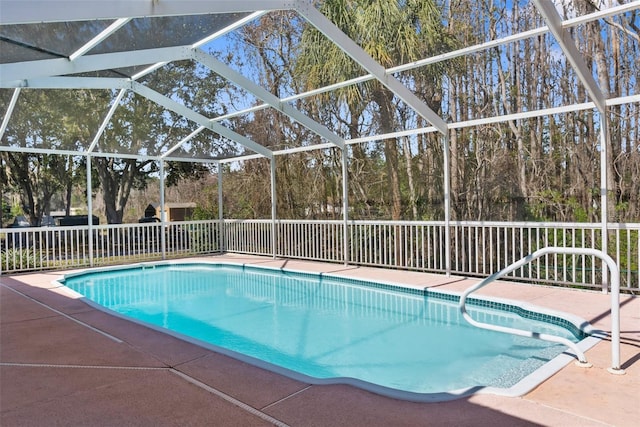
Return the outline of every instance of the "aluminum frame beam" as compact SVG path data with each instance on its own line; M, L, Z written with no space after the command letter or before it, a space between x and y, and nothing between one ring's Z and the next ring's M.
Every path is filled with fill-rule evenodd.
M0 85L4 86L5 82L17 81L42 77L60 76L88 72L114 69L140 65L155 64L162 61L173 61L191 59L191 48L183 46L173 47L90 55L81 56L74 61L70 61L66 58L61 58L0 64Z
M244 18L239 20L228 26L223 28L193 44L190 48L195 48L203 45L219 37L243 26L247 23L253 21L268 12L266 11L257 11ZM159 62L150 66L131 77L134 81L145 75L152 72L168 63L166 62Z
M557 114L587 110L596 108L593 102L584 103L511 114L480 119L475 119L449 124L451 130L468 128L484 124L500 123L508 121L533 118ZM345 146L397 137L437 132L436 128L429 126L428 127L418 128L386 134L381 134L345 140ZM128 154L117 154L121 157L135 159L160 159L200 163L212 161L209 159L196 159L171 156L174 150L169 150L161 155L155 156ZM288 149L272 151L273 155L285 155L294 153L326 149L333 147L332 143L326 143ZM607 99L606 106L640 103L640 94ZM51 150L36 148L2 146L0 150L5 151L19 151L50 154ZM215 159L222 163L230 163L236 161L244 161L264 157L260 155L244 155L225 159ZM209 126L201 126L179 142L184 143ZM85 155L87 152L80 151L76 152L70 151L61 152L56 149L56 153L71 155ZM95 153L91 156L112 156L113 153ZM214 122L218 118L209 120Z
M131 80L124 78L110 78L88 77L55 77L39 77L35 78L9 82L1 82L0 88L19 88L42 89L120 89L127 88Z
M600 181L601 203L600 207L602 248L604 252L608 252L608 195L607 180L608 146L609 139L606 98L583 59L570 34L562 26L562 19L552 2L548 0L533 0L536 7L547 23L549 28L596 107L600 114ZM605 293L609 282L608 281L607 269L603 269L602 280Z
M104 30L97 35L69 56L69 60L73 61L84 54L89 51L107 38L131 20L131 18L120 18L110 25Z
M460 122L456 122L449 125L451 130L468 128L484 124L499 123L521 119L534 118L557 114L587 110L596 108L594 102L589 102L567 106L550 108L487 118L479 119L474 119ZM345 140L346 146L397 137L437 132L438 130L432 126L427 127L410 129L403 131L386 134L381 134L358 138ZM274 151L274 155L285 155L293 153L332 148L332 144L327 143ZM608 99L606 103L608 106L613 105L622 105L640 102L640 94L623 97ZM258 158L258 156L251 155L218 160L223 163L230 163L236 161L243 161Z
M568 31L562 27L562 20L553 2L546 0L533 0L533 2L545 21L550 30L553 35L587 91L591 99L595 104L597 109L602 113L606 112L605 97L580 53Z
M545 34L550 31L547 25L494 40L466 47L453 51L409 63L386 69L387 74L402 72L421 67L468 55L522 40ZM633 2L563 21L561 26L566 29L599 19L617 15L640 8L640 1ZM287 97L282 99L283 102L289 102L332 91L340 88L362 83L376 79L371 73L362 76ZM252 112L267 108L267 104L255 106L226 115L225 118L237 117Z
M168 0L121 0L99 1L71 0L2 0L1 4L0 25L50 22L83 21L102 19L108 19L188 15L252 12L264 10L282 10L294 8L297 3L305 2L309 0L222 0L200 1Z
M233 131L215 122L200 114L189 109L183 105L133 80L130 84L130 89L136 93L154 102L159 105L180 115L196 123L206 127L212 131L237 143L252 151L271 159L274 156L272 151L248 138Z
M199 126L198 128L182 139L176 144L174 145L164 153L160 156L163 158L166 158L170 156L170 155L184 144L192 139L204 130L207 129L203 126Z
M87 151L90 153L94 151L94 150L97 145L100 138L104 132L108 124L111 120L122 99L126 93L126 89L121 89L116 97L115 97L109 110L105 116L89 147Z
M259 18L269 12L265 10L259 10L235 22L234 23L223 28L195 43L190 47L196 48L239 28L254 20Z
M132 80L137 80L142 77L153 72L158 69L162 67L168 63L168 61L161 61L163 62L158 62L144 69L137 73L132 76L131 77Z
M344 140L326 127L312 119L268 91L242 75L225 64L200 49L196 49L193 53L193 59L204 65L221 76L251 93L277 110L298 122L319 136L331 142L343 150L345 146Z
M102 89L127 87L128 79L115 79L109 80L96 78L92 80L80 78L45 78L49 76L77 72L79 67L92 71L105 68L114 68L114 59L120 58L121 66L136 65L140 62L159 64L154 52L164 51L169 61L174 59L170 51L180 52L180 59L192 54L192 45L133 52L124 52L119 54L85 55L75 60L72 67L68 65L69 61L64 59L25 62L17 64L0 64L0 87L14 88L23 87L58 88L97 88ZM402 71L487 49L550 31L548 26L536 29L418 61L385 70L386 74ZM486 118L448 124L448 129L455 129L490 123L500 122L517 118L536 117L542 115L582 110L596 107L596 103L584 103L570 106L518 113L512 115ZM560 22L559 29L564 31L568 28L640 8L640 1L634 1L629 3ZM377 78L370 74L355 79L281 99L280 102L289 102L356 82ZM24 4L34 5L38 3L45 4L48 8L65 2L54 0L44 1L0 0L2 11L1 20L7 18L7 7L24 8ZM244 7L247 3L240 5L232 1L223 2L211 1L207 9L214 8L222 13ZM605 105L616 105L640 102L638 94L632 96L605 100ZM293 152L329 148L328 144L318 144L311 146L276 151L272 153L279 155ZM387 135L379 135L345 141L346 145L364 142L398 134L394 133ZM208 120L209 122L269 107L265 104L233 114ZM403 131L402 134L425 133L440 130L432 127ZM303 1L295 3L290 1L285 9L295 8L299 10L310 5ZM19 77L13 81L6 81L7 73L13 69L19 70ZM139 8L141 0L134 1L104 2L111 5L118 3L126 6L136 3ZM155 156L117 154L129 158L159 158ZM259 1L261 13L267 9L264 5L286 2L269 2ZM262 157L259 155L238 156L229 160ZM86 8L86 2L74 0L76 6ZM171 2L176 7L180 7L179 1L163 0L163 4ZM149 60L140 61L140 54L149 54ZM38 77L23 79L26 71ZM161 157L172 158L173 151L164 153ZM211 161L207 159L188 159L183 161ZM12 147L0 147L0 149L11 151ZM27 14L39 12L30 10L21 13ZM195 5L185 5L190 2L183 2L186 9ZM44 21L52 21L48 13ZM46 152L42 149L32 149L38 152ZM229 27L239 26L235 23Z
M12 96L6 111L5 112L2 122L0 125L0 140L1 140L7 127L14 110L14 109L19 97L21 89L17 87L13 92Z
M551 30L548 26L539 27L507 36L497 39L466 47L421 60L412 62L388 69L387 72L401 72L431 64L433 64L500 46L545 34ZM561 27L565 29L573 27L596 20L624 13L628 11L640 8L640 1L635 1L630 3L599 11L593 13L570 19L561 22Z
M370 73L382 84L386 87L413 109L421 116L427 120L437 128L439 132L444 133L448 132L448 127L446 122L397 79L391 75L388 75L384 67L377 62L350 38L344 33L310 3L303 4L295 8L306 20L343 50L348 55Z

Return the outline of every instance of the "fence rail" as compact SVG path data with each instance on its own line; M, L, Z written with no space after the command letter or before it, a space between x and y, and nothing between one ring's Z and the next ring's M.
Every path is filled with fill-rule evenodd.
M450 222L449 258L446 253L446 224L442 221L351 221L346 225L341 221L278 220L214 220L178 222L163 224L154 223L93 226L90 234L88 226L0 229L0 274L8 273L114 264L226 252L283 257L442 273L447 273L447 259L451 260L449 273L466 276L485 277L542 248L550 246L601 249L602 239L601 223L579 223L490 222L458 221ZM541 258L510 273L508 278L534 283L600 289L605 278L601 261L593 256L561 254L552 254ZM621 274L621 289L633 292L640 291L640 224L609 224L608 253L617 263Z

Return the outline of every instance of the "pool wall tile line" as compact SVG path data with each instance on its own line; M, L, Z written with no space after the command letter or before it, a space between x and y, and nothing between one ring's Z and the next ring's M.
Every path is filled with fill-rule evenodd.
M407 287L400 283L386 283L370 280L356 279L333 274L310 272L266 266L257 266L252 264L214 261L173 261L169 260L146 263L140 263L124 266L117 266L94 269L78 273L73 273L66 276L71 277L81 274L96 274L107 271L157 267L172 268L202 268L203 264L210 268L230 268L242 271L272 271L295 277L311 279L326 278L338 283L343 284L395 292L427 298L433 298L458 304L460 299L460 293L433 290L427 287L421 288ZM541 313L541 308L527 309L516 303L502 301L498 301L492 298L483 296L482 298L469 297L466 302L471 306L486 308L509 312L530 320L537 320L567 329L579 340L599 332L583 326L588 324L582 319L567 320L563 314ZM60 282L64 284L64 278Z
M366 280L350 278L336 275L321 273L314 273L285 269L244 264L240 265L215 262L208 265L216 267L235 267L244 271L251 270L261 271L271 270L295 276L314 279L326 277L338 283L396 292L428 298L432 298L459 303L460 294L433 290L428 288L411 288L395 283L384 283ZM567 329L580 341L591 334L591 331L584 331L581 326L585 323L582 319L577 319L578 324L558 315L542 313L524 308L517 304L495 301L488 297L478 298L471 297L467 299L468 305L510 312L527 319L545 322ZM188 267L199 263L173 263L172 265L183 267Z

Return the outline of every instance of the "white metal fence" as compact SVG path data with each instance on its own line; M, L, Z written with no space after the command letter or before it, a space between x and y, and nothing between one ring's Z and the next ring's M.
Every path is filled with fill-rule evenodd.
M39 228L12 228L0 230L0 273L8 273L116 264L181 257L200 254L207 254L219 252L218 241L219 222L215 221L189 221L191 222L170 223L165 226L157 223L110 225L99 225L92 227L90 232L88 226L43 227Z
M93 226L91 236L87 226L1 229L0 234L0 272L5 273L123 263L226 252L273 256L442 273L447 273L445 222L441 221L351 221L346 225L347 245L345 254L345 223L341 221L272 220L226 220L221 223L214 220L169 223L164 226L158 223ZM455 221L450 223L450 274L485 277L544 247L550 246L601 249L602 235L601 224L581 223L493 222ZM511 273L510 278L536 283L600 289L603 282L601 261L590 256L557 254L543 257ZM640 224L609 224L608 253L619 265L621 276L621 289L628 291L639 291L640 239Z
M405 269L439 273L447 273L444 221L407 222L377 221L350 221L347 226L348 240L347 258L343 249L344 221L319 221L277 220L275 226L277 239L275 255L279 257L338 262L347 262L351 264ZM542 248L550 246L601 249L602 235L601 224L583 223L495 222L455 221L450 223L450 274L485 277ZM545 257L510 274L510 278L540 284L575 286L601 289L603 281L601 260L591 256L558 254ZM621 288L629 291L640 291L639 278L640 252L640 224L609 224L608 253L617 261L621 274ZM225 220L226 251L259 255L273 255L270 220Z

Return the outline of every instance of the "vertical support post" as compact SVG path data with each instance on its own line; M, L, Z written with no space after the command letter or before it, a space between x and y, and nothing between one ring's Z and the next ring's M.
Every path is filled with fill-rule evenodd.
M277 199L276 190L276 171L275 156L272 156L270 161L271 183L271 197L272 205L271 210L272 220L271 224L272 248L272 257L275 259L277 256L277 251L276 218L277 213L276 204Z
M343 204L343 254L343 261L345 266L349 264L350 259L349 252L350 239L349 238L349 216L348 212L349 208L348 193L348 151L346 146L341 150L342 158L342 182L343 186L342 190Z
M89 255L89 264L92 268L94 265L94 250L93 252L94 242L92 206L92 187L91 160L91 156L87 154L86 161L86 185L87 199L88 221L88 233Z
M226 241L224 223L223 198L223 185L222 181L223 177L222 164L218 161L217 167L218 189L218 218L219 222L218 229L219 227L218 240L218 247L222 253L226 252Z
M607 116L606 112L599 112L600 124L600 141L601 151L600 162L601 188L600 192L601 200L601 236L602 244L601 251L608 255L608 183L607 169L608 155L607 150L609 137ZM602 277L602 293L608 293L608 270L603 260Z
M166 258L166 232L167 228L166 223L165 198L165 179L164 160L159 160L160 187L160 191L161 225L161 234L160 232L162 259L165 260Z
M449 141L450 137L448 132L442 135L443 155L444 161L443 159L444 201L445 229L445 272L447 277L451 275L450 239L451 241L450 218L451 215L450 210L450 158ZM450 130L450 132L455 132L455 130Z
M603 265L608 265L611 276L611 362L611 367L607 369L609 373L621 375L625 373L620 364L620 299L619 295L620 291L620 271L617 263L605 252L600 251L604 253L603 257Z

